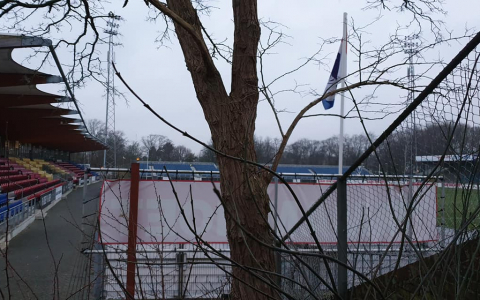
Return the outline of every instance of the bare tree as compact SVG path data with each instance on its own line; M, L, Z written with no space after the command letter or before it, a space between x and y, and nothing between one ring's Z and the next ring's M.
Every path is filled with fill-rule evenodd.
M175 147L175 161L187 162L191 162L195 160L195 156L191 150L184 146L180 145Z
M104 139L104 130L105 126L103 122L97 119L90 119L88 120L87 121L87 126L91 134L95 137L101 140Z
M260 93L270 102L275 116L280 111L274 107L274 93L270 93L273 82L259 84L259 53L265 53L279 42L273 41L259 48L261 37L261 25L258 15L257 0L232 0L234 28L233 45L227 51L231 56L227 55L214 43L200 20L198 5L203 1L180 0L145 0L148 5L167 21L167 31L172 22L193 82L198 100L210 129L221 177L221 200L225 210L228 238L231 249L231 259L238 264L233 269L232 299L276 299L280 297L276 289L275 264L273 247L274 235L267 221L270 211L267 189L273 174L259 168L254 142L255 124ZM281 139L272 161L271 169L275 171L282 158L293 131L310 110L328 96L343 91L350 91L365 86L391 86L407 90L405 76L393 77L392 71L406 61L389 63L389 59L402 51L399 47L397 36L381 48L364 49L365 43L359 29L356 33L357 44L352 50L358 57L358 69L348 77L356 79L344 89L320 93L296 115L293 121L285 130L278 121ZM80 21L84 29L78 39L84 38L92 30L93 40L85 43L86 48L80 51L76 48L73 66L85 66L74 62L88 62L87 75L101 75L101 69L94 69L96 43L101 41L95 23L96 19L106 17L100 5L95 1L74 2L62 0L37 1L0 1L0 18L20 11L41 10L47 16L50 23L34 33L45 33L62 22ZM394 1L400 3L395 7L410 11L418 22L426 21L434 25L432 18L424 14L422 10L440 11L439 5L421 1ZM231 73L232 77L230 89L225 86L223 79L214 62L216 54L231 63ZM144 145L147 150L158 143L158 136L145 139ZM384 1L369 1L370 5L388 8ZM77 47L79 41L60 41ZM13 28L22 22L23 17L19 16ZM58 13L54 16L50 15L51 10ZM270 32L276 33L270 25ZM280 77L293 73L288 72Z
M198 156L198 161L203 162L216 162L216 153L208 148L204 147L200 152L200 153ZM211 142L207 145L211 148L213 147L213 143Z

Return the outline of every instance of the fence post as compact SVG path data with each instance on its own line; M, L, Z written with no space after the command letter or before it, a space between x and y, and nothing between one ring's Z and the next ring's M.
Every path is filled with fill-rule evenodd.
M176 255L176 259L178 267L178 299L183 299L184 278L184 269L185 255L183 251L179 251ZM179 244L179 249L184 249L184 245L182 243L180 246ZM164 253L161 254L164 255Z
M410 211L407 210L406 213L408 214L406 220L407 224L406 229L406 235L412 242L413 243L414 242L413 225L413 211L415 206L413 204L414 199L412 198L414 197L413 174L410 174L409 178L408 193L408 203L407 201L406 207L412 207L412 210ZM412 263L412 254L415 253L413 247L414 246L407 243L405 249L406 251L408 264Z
M103 262L104 257L103 253L99 253L92 254L91 253L94 264L93 270L94 272L94 278L93 295L93 299L98 300L102 299L102 293L104 289L104 274L105 270L104 265L104 260ZM94 249L97 250L103 250L102 246L98 242L94 242Z
M276 176L274 179L274 231L280 238L280 231L278 228L278 223L279 219L278 212L278 179ZM282 263L281 254L278 250L275 253L275 259L276 273L280 276L277 276L276 282L279 288L281 288L282 280L281 282L282 268ZM275 245L278 248L282 247L280 241L277 241Z
M87 170L85 170L84 175L83 189L82 208L82 215L81 226L81 230L83 235L84 241L85 239L85 227L84 222L85 224L86 220L84 220L85 214L85 206L87 191L87 184L88 174Z
M338 260L342 263L346 265L347 263L347 251L348 247L347 240L347 188L346 179L342 179L342 177L338 177L337 182L337 233L338 237L337 250ZM347 288L348 282L347 267L338 264L337 283L339 296L343 299L347 299Z
M278 229L278 190L278 179L276 176L274 179L274 210L275 208L274 217L274 232L277 233Z
M139 179L139 163L131 163L131 177L130 198L128 230L128 237L127 260L127 286L125 298L128 300L135 300L135 279L136 257L137 224L138 212Z
M443 177L441 180L441 201L440 201L442 217L441 218L441 247L444 248L445 246L445 229L446 225L445 206L445 181Z

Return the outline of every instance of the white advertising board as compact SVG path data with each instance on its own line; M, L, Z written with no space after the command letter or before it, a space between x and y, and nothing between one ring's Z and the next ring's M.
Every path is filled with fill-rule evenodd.
M196 228L196 232L202 239L211 243L227 243L224 212L219 200L215 194L211 182L177 181L173 183L180 206L175 197L169 181L161 181L143 180L139 186L138 226L137 233L139 243L171 243L196 242L195 235L191 229ZM402 222L406 212L408 186L390 187L388 194L385 185L365 184L352 184L347 187L348 238L350 242L374 243L399 242L401 236L398 232L398 226L395 220ZM127 221L129 214L130 180L111 182L105 180L100 200L100 241L107 244L126 244L128 240L128 232ZM436 228L436 186L424 186L415 201L411 230L415 234L412 239L418 241L430 241L438 239ZM321 243L336 243L336 193L333 193L309 218ZM281 233L285 233L303 216L286 185L278 184L278 209ZM328 188L328 184L290 184L306 212L320 197L323 191ZM304 223L292 236L293 243L314 243ZM268 192L273 205L275 191L274 184L269 185ZM252 212L256 207L252 202ZM268 220L273 224L271 215ZM219 183L215 185L219 190ZM416 185L414 191L419 190ZM183 208L184 214L180 213Z
M55 195L55 197L54 195L55 199L56 200L62 199L61 198L63 194L63 190L62 186L57 187L54 191Z

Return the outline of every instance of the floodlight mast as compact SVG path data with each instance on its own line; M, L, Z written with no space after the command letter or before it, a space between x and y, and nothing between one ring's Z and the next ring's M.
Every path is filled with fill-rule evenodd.
M408 64L407 73L408 87L407 106L415 99L415 79L414 58L418 53L418 49L420 46L420 38L419 34L413 34L406 37L402 45L404 53L408 55ZM417 172L416 167L417 146L416 131L416 113L414 110L411 115L410 122L407 122L407 127L411 126L411 130L412 138L408 140L410 140L410 147L407 146L405 153L407 157L405 157L405 162L404 175L407 175L407 171L411 175Z
M106 101L105 135L105 143L109 148L108 150L104 150L104 155L103 168L116 167L116 156L115 115L115 99L114 80L114 76L110 76L112 61L114 61L114 44L113 40L114 36L118 35L118 31L119 24L115 23L115 21L121 20L121 17L110 12L108 16L110 19L107 23L107 28L103 32L109 35L107 58L107 62ZM108 134L109 130L113 133L111 141L108 140Z
M417 152L416 129L416 113L414 109L410 117L410 122L407 121L407 129L410 129L412 135L412 139L407 139L405 155L405 164L404 175L409 177L408 192L408 201L409 203L413 201L414 193L414 188L413 184L416 171L416 156ZM419 46L420 46L418 33L405 37L405 41L402 45L404 53L408 55L408 66L407 70L408 88L409 90L407 100L407 105L410 105L414 101L415 97L414 89L415 85L414 57L417 55ZM410 220L406 229L406 235L411 238L413 235L413 226ZM404 250L409 251L414 251L409 246Z

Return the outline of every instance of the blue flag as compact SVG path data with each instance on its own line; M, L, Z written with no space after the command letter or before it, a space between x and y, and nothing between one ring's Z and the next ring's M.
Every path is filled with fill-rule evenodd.
M337 89L337 84L346 77L346 56L347 52L346 45L347 47L346 41L346 37L344 33L344 37L342 40L339 51L338 51L334 65L330 75L329 80L326 87L325 92L326 93L334 91ZM327 110L334 106L335 94L326 98L322 101L324 108Z

